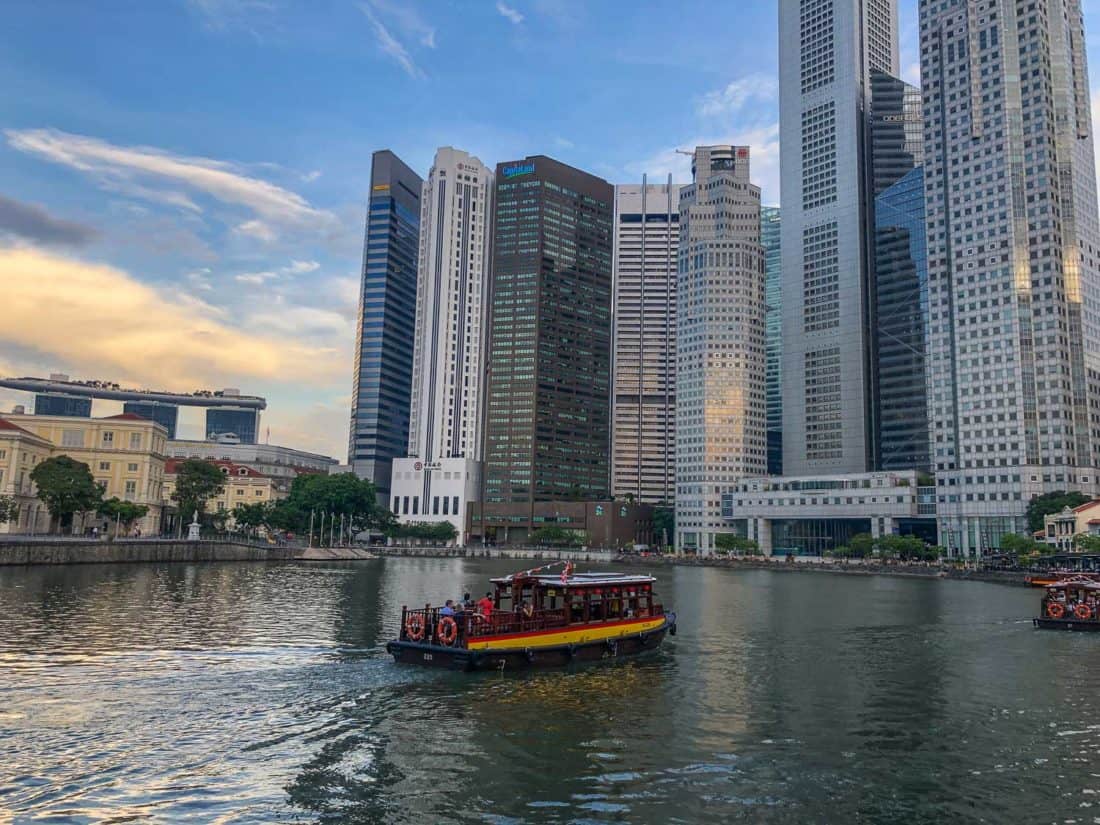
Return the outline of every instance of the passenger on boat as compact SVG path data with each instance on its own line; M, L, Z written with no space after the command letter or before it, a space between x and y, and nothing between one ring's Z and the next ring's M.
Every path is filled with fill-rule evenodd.
M524 600L521 606L521 611L524 618L529 619L533 618L534 613L534 609L532 604L528 601Z
M462 607L465 609L472 609L474 606L471 595L468 591L463 595L462 602Z
M448 616L453 617L455 613L453 600L447 599L443 608L441 608L440 613L441 616Z
M487 618L491 616L494 606L491 592L487 592L483 598L478 601L477 606L481 615Z

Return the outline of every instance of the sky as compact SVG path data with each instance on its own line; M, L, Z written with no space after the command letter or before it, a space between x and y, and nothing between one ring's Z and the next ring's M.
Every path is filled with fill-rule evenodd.
M345 458L364 220L372 151L387 147L424 174L437 147L450 144L489 164L544 153L617 183L638 182L643 174L689 179L687 159L675 151L711 142L752 145L752 176L767 203L778 204L777 2L653 2L610 0L160 0L143 3L119 0L6 0L0 47L0 376L57 373L156 389L237 388L269 399L261 427L271 442ZM919 82L915 0L901 0L902 75ZM1100 0L1085 0L1090 63L1100 61ZM180 437L202 437L201 413L183 409ZM28 394L0 390L0 411L32 401ZM117 405L98 401L93 414L116 412Z

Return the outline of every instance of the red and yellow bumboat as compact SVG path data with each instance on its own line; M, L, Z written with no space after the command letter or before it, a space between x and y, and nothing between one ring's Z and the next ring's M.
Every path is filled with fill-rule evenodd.
M463 670L518 669L561 666L576 661L588 661L633 655L657 648L667 634L675 635L676 617L657 602L653 591L654 577L642 575L593 573L572 574L570 565L562 575L547 574L542 567L491 580L493 609L486 613L479 609L458 610L453 616L444 614L443 608L427 605L421 609L402 608L400 637L386 645L396 662Z

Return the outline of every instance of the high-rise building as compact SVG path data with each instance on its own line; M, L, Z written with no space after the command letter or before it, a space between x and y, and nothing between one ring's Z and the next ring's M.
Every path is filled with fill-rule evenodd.
M679 231L679 185L671 182L650 185L644 175L642 183L615 186L614 324L612 418L612 493L618 497L633 496L636 501L651 504L672 503L675 496L675 457L676 289Z
M50 393L36 393L34 400L34 415L58 416L91 417L92 398L52 392Z
M1100 378L1100 261L1100 235L1083 21L1080 0L1037 0L1029 4L960 0L920 0L930 341L928 363L940 543L956 554L971 555L999 547L1003 534L1026 531L1025 509L1032 495L1059 490L1079 490L1094 496L1098 493Z
M772 475L781 475L783 471L782 436L782 300L781 229L781 215L779 207L761 207L761 241L765 255L766 283L766 312L765 317L766 347L767 453L767 474Z
M872 193L867 191L870 164L867 130L871 75L875 70L898 76L897 0L784 0L779 6L780 78L780 113L783 303L782 403L784 420L783 471L789 475L862 472L872 463L870 399L871 358L869 280L873 228Z
M450 521L462 533L465 528L467 503L477 500L480 488L482 439L481 432L487 299L491 245L493 173L477 159L465 152L448 147L439 149L422 190L419 257L409 434L406 458L394 458L390 493L392 511L404 522Z
M713 553L716 534L729 532L729 524L722 520L721 495L743 477L764 475L767 468L766 410L765 261L761 243L760 188L750 183L748 146L697 146L692 163L693 183L682 188L680 202L680 235L677 291L676 460L676 547Z
M241 444L254 444L258 441L260 413L258 410L249 408L217 407L207 409L205 414L206 422L206 439L213 440L230 436L235 436Z
M606 499L609 489L611 305L614 191L606 181L542 155L497 165L491 299L490 345L485 434L484 517L491 517L494 505L527 504L531 515L526 524L516 524L513 535L533 525L534 502L570 499Z
M153 401L128 401L123 403L123 412L137 415L155 422L165 427L168 432L168 439L174 439L176 435L179 409L176 405Z
M408 443L422 179L388 149L375 152L372 159L371 188L366 226L353 380L348 460L353 472L375 484L380 502L389 507L392 459L405 454Z

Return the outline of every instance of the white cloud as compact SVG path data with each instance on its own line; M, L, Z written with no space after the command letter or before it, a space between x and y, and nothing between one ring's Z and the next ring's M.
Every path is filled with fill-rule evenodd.
M303 175L302 174L301 178L303 182L310 183L315 181L322 176L322 172L319 170L313 170Z
M778 204L780 195L779 180L779 123L766 125L724 134L706 135L685 141L678 146L661 149L645 160L627 165L624 172L632 179L639 179L643 173L655 178L672 174L674 182L691 182L691 158L679 151L692 151L696 146L729 144L734 145L746 145L750 147L750 181L761 187L763 203Z
M259 285L278 277L278 273L271 271L261 271L263 272L245 273L234 276L234 280L240 283L246 284Z
M764 102L774 100L778 93L778 81L774 76L754 74L732 81L723 89L707 92L699 100L697 106L698 114L705 117L713 117L733 114L738 112L749 102Z
M275 240L277 236L275 232L265 222L254 219L242 223L235 227L234 231L239 234L254 238L266 242L270 242Z
M118 146L99 139L50 129L4 130L9 144L18 150L88 174L105 188L124 191L132 195L198 212L200 206L186 193L179 191L180 187L227 204L247 208L268 224L264 232L253 231L254 236L274 235L271 225L315 229L336 227L337 220L331 213L314 208L301 196L267 181L246 175L234 164L202 157L175 155L156 148L144 146ZM257 230L260 219L240 224L237 231L248 232L249 226Z
M283 269L285 273L293 275L309 273L317 270L321 265L315 261L303 261L293 260L291 264Z
M255 272L242 273L234 276L235 281L242 284L261 285L274 280L293 277L299 275L314 272L320 268L320 264L315 261L302 261L294 260L288 265L275 270L267 270Z
M396 38L379 18L369 4L364 3L360 7L370 23L374 31L377 44L381 51L393 59L410 77L420 78L425 75L416 64L408 51ZM425 37L429 47L434 46L434 31Z
M210 277L211 270L208 268L201 268L201 269L189 272L185 274L184 278L189 287L201 291L213 291L213 286Z
M507 5L500 0L496 4L496 9L498 13L507 19L512 23L517 25L523 22L524 18L523 14L516 9Z
M564 149L571 149L575 147L575 145L571 140L557 135L554 139L554 145L559 148Z

